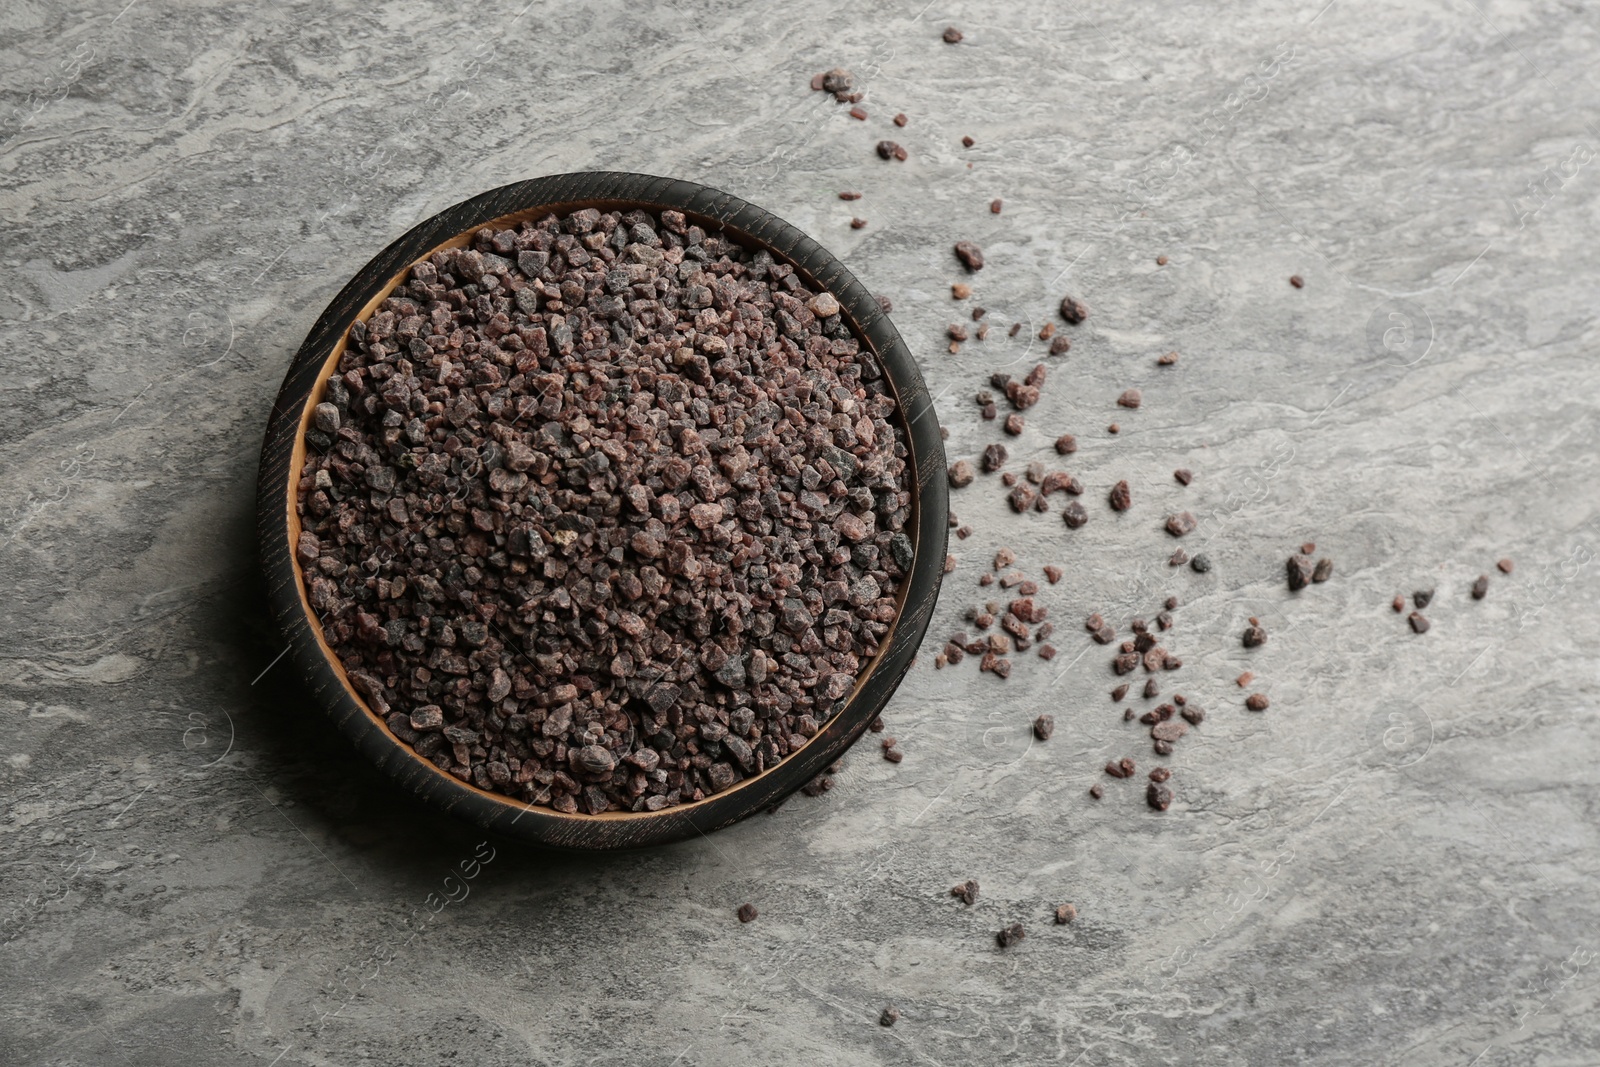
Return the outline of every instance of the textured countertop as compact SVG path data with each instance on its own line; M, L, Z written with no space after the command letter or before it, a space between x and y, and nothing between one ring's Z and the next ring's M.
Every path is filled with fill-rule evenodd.
M1592 4L1439 2L1178 6L1154 15L1109 3L552 4L107 3L11 3L0 17L0 574L0 910L0 1058L9 1064L1286 1064L1549 1065L1600 1063L1596 726L1600 513L1595 322L1600 13ZM934 665L932 640L884 715L906 758L886 763L869 734L828 792L689 844L616 858L541 857L414 806L365 765L304 698L267 623L255 570L253 494L260 434L291 353L342 282L389 240L442 207L509 180L579 169L635 170L705 181L770 209L823 241L880 294L923 364L956 459L1003 437L972 402L992 372L1028 369L1064 292L1092 307L1010 450L1078 474L1091 522L1075 533L1050 514L1011 515L994 475L952 494L964 524L931 637L958 630L997 548L1067 573L1040 595L1059 625L1054 662L1019 654L1010 679ZM1110 700L1109 650L1087 640L1082 617L1152 618L1168 594L1183 601L1164 641L1185 663L1160 681L1209 713L1164 761ZM1210 574L1169 567L1165 516L1187 508L1202 524L1182 545L1210 556ZM1336 562L1333 580L1291 595L1283 561L1304 540ZM866 121L806 85L836 64L856 72ZM972 301L951 300L959 238L985 249ZM998 328L950 355L942 333L975 303ZM1414 636L1390 598L1430 587L1432 630ZM1147 808L1144 773L1158 761L1174 769L1172 809ZM1233 678L1248 669L1272 707L1252 714ZM1104 498L1118 478L1131 482L1133 509L1113 515ZM1247 651L1238 636L1254 615L1272 638ZM1124 755L1140 763L1133 782L1099 770ZM1030 743L1028 723L1050 711L1055 737ZM982 885L970 909L947 894L968 877ZM993 935L1015 921L1029 936L1003 951ZM878 160L880 138L906 146L905 163ZM1081 444L1064 462L1050 444L1065 431Z

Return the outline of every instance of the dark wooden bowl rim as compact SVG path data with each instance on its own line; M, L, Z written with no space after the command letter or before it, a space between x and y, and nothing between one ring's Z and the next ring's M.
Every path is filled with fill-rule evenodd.
M486 828L535 844L563 849L600 850L660 844L714 831L776 803L823 772L857 739L884 707L906 672L927 628L941 582L947 542L948 491L943 448L932 400L910 351L871 293L834 256L792 225L734 196L692 182L630 173L586 172L536 178L488 191L442 211L408 231L361 269L319 317L290 366L265 432L258 487L258 531L270 607L289 644L289 656L314 695L367 759L428 803ZM658 811L568 815L478 788L435 767L390 733L385 723L355 690L311 610L294 550L301 527L295 499L314 405L344 350L349 326L370 314L415 263L441 248L464 246L481 227L505 228L553 212L561 214L584 208L678 210L710 233L721 233L793 266L809 287L829 290L841 302L843 314L880 362L904 419L914 479L912 517L906 531L914 538L914 558L909 578L900 585L898 615L852 694L809 743L774 767L707 798Z

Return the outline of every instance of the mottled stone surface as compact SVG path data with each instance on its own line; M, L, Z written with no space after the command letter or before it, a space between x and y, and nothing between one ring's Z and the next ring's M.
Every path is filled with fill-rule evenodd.
M1119 4L707 3L260 4L229 8L164 0L86 4L10 3L0 15L0 574L0 754L0 1060L21 1064L1013 1064L1589 1064L1600 1060L1595 827L1600 368L1594 360L1600 35L1593 6L1538 2L1195 6L1135 11ZM995 474L953 494L965 523L933 635L956 630L997 547L1014 547L1020 569L1067 568L1038 598L1059 624L1054 662L1018 655L1009 681L921 658L885 716L904 763L861 745L832 792L681 847L606 859L535 856L416 807L357 761L281 666L253 571L253 488L260 433L290 354L345 277L415 221L482 189L535 174L598 167L678 175L725 188L779 213L834 248L879 293L926 367L955 460L1003 437L971 401L993 370L1026 371L1064 292L1091 306L1011 447L1013 471L1038 458L1082 478L1089 525L1010 512ZM1208 711L1165 761L1108 699L1110 653L1081 630L1086 613L1153 618L1168 593L1184 600L1162 642L1185 662L1160 680ZM1333 580L1289 594L1284 561L1306 539L1338 562ZM855 71L866 122L806 85L835 64ZM1389 599L1431 586L1430 632L1414 636ZM945 328L985 305L993 334L947 354ZM1145 805L1146 770L1170 765L1171 810ZM1249 668L1272 706L1251 714L1232 678ZM1165 566L1178 544L1213 560L1209 575ZM950 251L963 238L983 247L985 268L969 276ZM1104 500L1117 479L1131 482L1133 509L1113 515ZM1202 523L1180 543L1161 524L1184 509ZM1238 638L1251 615L1272 635L1251 651ZM1140 763L1129 782L1099 770L1124 755ZM967 877L983 885L972 908L948 896ZM1003 951L994 934L1015 921L1029 936ZM1040 712L1056 716L1051 741L1029 740ZM884 137L907 147L905 163L877 158Z

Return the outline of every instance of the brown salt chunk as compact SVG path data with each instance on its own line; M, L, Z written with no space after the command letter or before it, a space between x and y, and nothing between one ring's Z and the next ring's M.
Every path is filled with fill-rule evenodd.
M1153 809L1164 812L1168 810L1174 798L1173 790L1165 784L1152 782L1147 788L1146 797L1148 805Z
M1034 624L1043 622L1048 617L1048 609L1034 600L1032 595L1024 593L1008 605L1010 613L1025 623ZM1022 591L1019 582L1019 594Z
M1084 303L1071 296L1063 296L1059 306L1059 311L1062 318L1070 324L1076 325L1085 320L1089 315L1089 309Z
M1415 633L1420 634L1424 633L1429 629L1431 624L1428 619L1419 612L1413 611L1408 617L1409 624Z
M1074 476L1064 471L1052 471L1040 481L1040 492L1046 495L1056 491L1064 491L1072 495L1078 495L1082 493L1083 489L1082 483Z
M974 904L978 898L979 890L979 884L975 879L970 879L951 888L950 895L960 900L966 905L970 906Z
M1055 441L1055 449L1057 453L1062 455L1074 453L1077 449L1077 445L1075 437L1071 434L1063 434Z
M997 942L1001 948L1006 948L1021 941L1025 936L1024 927L1019 923L1013 923L1009 927L1003 928L996 935Z
M1037 385L1027 382L1020 382L1010 381L1005 387L1007 398L1018 411L1025 410L1035 405L1039 400L1041 392Z
M1122 407L1130 409L1135 409L1139 408L1142 402L1142 395L1140 390L1131 388L1124 391L1117 399L1117 404Z
M1193 476L1190 470L1181 468L1174 471L1175 480L1181 485L1188 486L1192 481Z
M1174 720L1159 723L1152 727L1151 734L1153 740L1174 742L1182 738L1188 732L1188 725L1184 722Z
M1109 495L1109 502L1112 509L1119 512L1127 511L1131 506L1131 493L1128 482L1120 479L1113 487Z
M1313 562L1309 555L1297 554L1289 557L1286 566L1288 586L1291 591L1298 591L1310 583L1314 569Z
M748 923L754 921L758 916L758 912L755 906L750 903L743 903L737 910L737 917L741 923Z
M964 240L957 242L954 246L954 253L968 271L976 272L982 269L984 265L984 258L981 248L973 242Z
M1198 525L1196 518L1191 512L1185 511L1168 517L1165 524L1166 531L1173 536L1180 537L1192 532Z
M1502 558L1497 563L1497 567L1502 573L1510 575L1514 569L1514 562L1508 558Z
M1330 558L1325 557L1317 561L1312 574L1312 582L1317 583L1326 582L1332 575L1334 567L1333 562Z
M1065 903L1058 906L1055 910L1054 914L1056 924L1061 925L1069 924L1076 919L1078 912L1074 905L1070 903Z
M1480 600L1486 596L1489 585L1489 578L1487 574L1479 576L1474 582L1471 588L1471 595L1473 599Z
M1246 698L1245 706L1250 710L1259 712L1266 710L1269 705L1269 701L1266 695L1261 693L1254 693Z

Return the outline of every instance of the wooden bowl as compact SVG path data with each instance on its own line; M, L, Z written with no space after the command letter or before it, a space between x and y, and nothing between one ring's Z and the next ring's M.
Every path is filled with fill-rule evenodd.
M737 197L690 182L628 173L590 172L536 178L489 191L447 209L411 229L362 268L319 317L290 367L267 426L259 474L258 516L261 556L271 608L289 643L289 656L321 704L369 761L429 803L487 828L537 845L580 850L618 849L664 843L716 830L778 802L823 772L863 733L897 688L926 631L941 582L947 542L948 490L941 436L933 406L916 361L876 299L834 256L796 228ZM301 528L296 499L313 408L344 349L349 326L366 317L398 285L409 267L441 248L464 246L480 227L506 228L551 212L564 213L590 207L608 210L679 210L710 233L720 233L792 265L810 287L829 290L840 302L846 320L879 360L896 399L908 440L913 502L908 532L915 545L910 577L899 585L899 614L854 689L809 743L774 766L706 799L653 812L568 815L478 788L440 770L394 736L353 687L309 606L295 547Z

